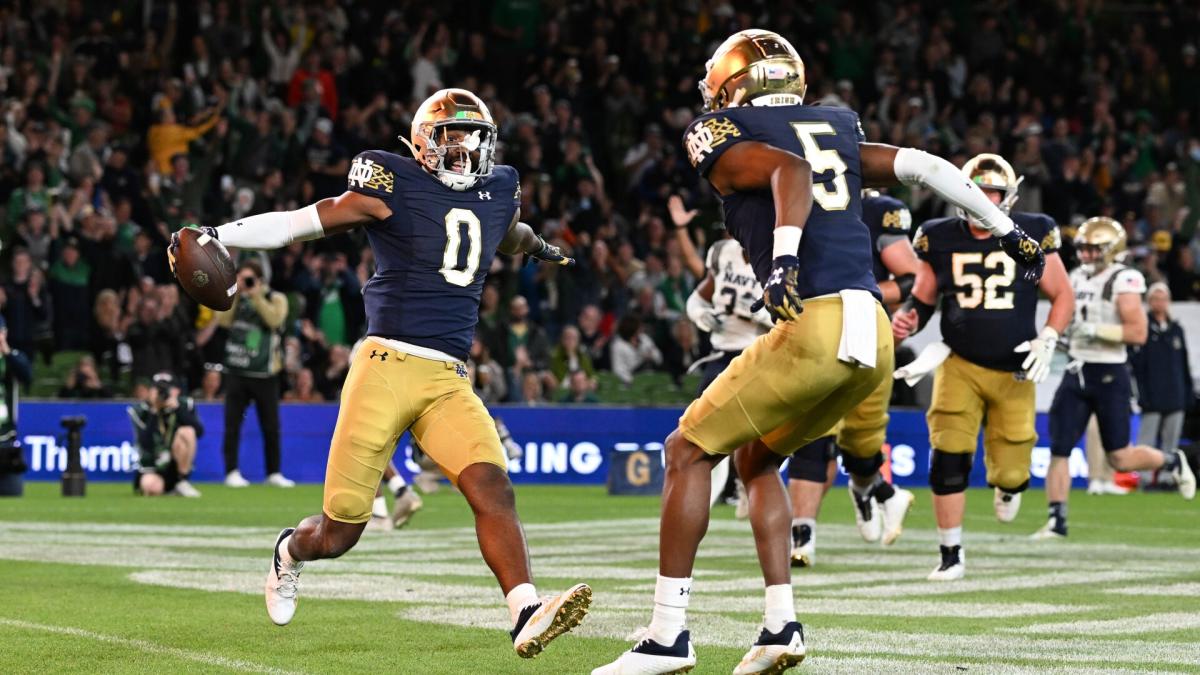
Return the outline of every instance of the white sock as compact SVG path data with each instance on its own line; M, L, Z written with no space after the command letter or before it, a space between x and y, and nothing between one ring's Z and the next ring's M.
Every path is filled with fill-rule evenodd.
M961 545L962 533L962 526L951 528L938 528L939 541L942 546L952 547Z
M765 587L765 601L764 626L770 633L779 633L787 623L796 620L793 592L791 584L778 584Z
M277 552L281 562L286 565L291 565L295 563L288 549L288 544L293 535L289 535L280 541L277 547Z
M657 643L669 646L673 644L686 625L686 610L689 602L692 585L692 578L674 578L658 575L656 583L654 611L647 635Z
M407 481L398 473L389 479L387 484L389 489L394 493L407 485Z
M510 590L506 597L506 601L509 608L511 621L515 625L520 615L522 609L539 603L539 599L534 585L530 583L522 583Z
M372 516L377 517L387 517L388 513L386 499L381 495L375 497L373 501Z
M815 518L792 518L792 527L797 527L805 525L809 526L811 530L815 533L815 527L816 523Z

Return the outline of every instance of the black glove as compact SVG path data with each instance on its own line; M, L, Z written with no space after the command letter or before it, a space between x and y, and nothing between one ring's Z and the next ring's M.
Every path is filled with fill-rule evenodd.
M800 262L796 255L783 255L774 259L771 273L764 288L763 300L768 310L776 320L796 320L803 311L799 288L799 272ZM758 311L755 306L751 311Z
M1045 256L1040 244L1026 233L1018 226L1014 225L1013 229L999 239L1001 247L1008 255L1024 269L1023 276L1025 280L1036 284L1040 281L1045 265Z
M544 262L566 266L575 265L575 259L565 256L560 248L547 242L543 239L539 237L542 247L537 252L529 253L531 258Z
M175 259L180 245L180 239L179 230L171 234L171 240L167 252L169 267L173 277L178 278L176 271ZM202 226L195 228L215 239L219 240L216 228L209 226Z

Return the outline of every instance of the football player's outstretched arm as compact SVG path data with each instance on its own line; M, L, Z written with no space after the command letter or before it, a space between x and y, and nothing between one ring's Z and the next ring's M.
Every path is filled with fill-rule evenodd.
M808 161L795 154L761 142L745 141L732 146L717 159L708 176L710 182L722 195L744 191L772 190L776 216L774 235L772 272L764 286L764 302L770 312L781 320L795 320L802 310L799 288L799 267L798 250L803 230L812 207L812 170Z
M338 197L324 199L298 210L269 212L248 217L213 228L203 228L225 245L240 248L263 250L282 248L294 242L312 240L346 231L362 225L388 218L392 213L390 207L381 199L348 190Z
M520 212L519 207L514 214L507 232L497 248L500 252L507 255L513 255L523 253L542 261L562 265L574 265L574 260L564 255L558 247L548 243L527 224L519 221Z
M859 143L864 187L886 187L901 183L907 185L919 185L929 188L945 200L961 208L983 227L1001 240L1002 247L1012 258L1026 269L1025 279L1035 282L1039 280L1045 264L1045 256L1037 242L1025 233L972 182L947 160L913 148L899 148L885 144Z

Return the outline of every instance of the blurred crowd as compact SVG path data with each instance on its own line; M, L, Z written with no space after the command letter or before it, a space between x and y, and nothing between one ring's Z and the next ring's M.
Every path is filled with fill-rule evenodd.
M522 218L578 258L571 270L498 258L484 293L471 373L486 402L585 402L593 400L599 372L629 383L640 370L668 371L676 381L708 347L683 315L685 300L699 280L682 255L678 222L701 250L719 234L720 206L680 152L681 133L700 108L696 83L714 46L737 29L766 26L785 35L798 47L808 66L808 102L851 107L860 113L868 140L925 148L960 163L978 152L1000 152L1025 176L1018 209L1050 213L1067 230L1087 216L1110 214L1128 227L1133 259L1152 280L1165 280L1178 301L1199 298L1200 145L1196 124L1200 109L1200 6L1189 0L1134 4L1080 0L968 2L841 2L685 0L467 1L450 4L340 0L31 2L0 2L0 209L4 282L0 299L12 346L39 355L39 365L64 349L87 354L62 385L63 396L107 396L165 369L185 378L200 399L221 397L224 329L171 283L163 250L171 232L188 223L217 224L249 214L300 206L342 192L349 161L359 150L377 148L407 154L395 136L408 133L411 112L428 93L445 86L467 87L485 98L501 130L501 160L521 171ZM360 290L373 271L373 259L360 232L290 247L261 258L270 286L290 298L283 331L285 395L290 400L336 400L353 343L365 330ZM899 190L919 221L947 211L931 194ZM676 221L666 207L673 194L700 216Z

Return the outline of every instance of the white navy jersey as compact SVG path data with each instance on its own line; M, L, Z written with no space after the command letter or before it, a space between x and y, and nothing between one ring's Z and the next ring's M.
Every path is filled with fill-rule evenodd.
M760 335L768 331L769 319L762 315L756 319L749 308L763 296L763 290L756 277L752 265L747 260L742 247L737 240L730 238L717 241L709 248L706 258L706 267L714 278L712 303L723 319L721 327L712 333L710 338L713 349L726 352L739 352L745 349Z
M1082 337L1078 328L1085 323L1121 325L1121 321L1116 305L1116 296L1128 293L1144 294L1147 290L1144 277L1139 271L1115 262L1091 277L1081 268L1074 270L1070 277L1076 300L1074 320L1069 348L1070 358L1087 363L1124 363L1127 359L1126 345L1101 340Z

